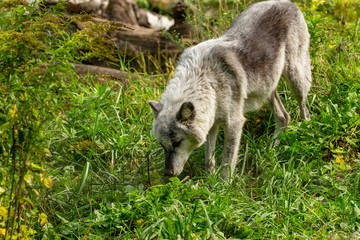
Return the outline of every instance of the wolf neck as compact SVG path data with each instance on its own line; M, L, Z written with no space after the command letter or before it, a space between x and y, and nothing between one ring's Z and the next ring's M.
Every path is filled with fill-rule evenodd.
M215 116L215 92L212 86L214 81L213 80L208 72L210 70L203 66L206 61L200 51L193 51L190 49L183 53L174 74L167 87L161 101L164 105L164 109L168 110L172 114L176 114L184 102L192 102L195 108L195 112L196 130L201 137L205 140L207 134L214 122Z

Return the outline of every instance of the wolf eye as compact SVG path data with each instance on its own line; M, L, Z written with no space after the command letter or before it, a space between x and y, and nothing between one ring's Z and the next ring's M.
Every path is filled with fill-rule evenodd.
M181 143L181 139L180 141L177 141L172 144L173 148L174 148L178 147Z

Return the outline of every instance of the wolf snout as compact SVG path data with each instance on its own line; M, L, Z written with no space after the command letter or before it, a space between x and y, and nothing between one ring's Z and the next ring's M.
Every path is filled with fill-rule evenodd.
M174 176L174 170L172 169L165 169L164 174L166 176L170 176L168 177Z

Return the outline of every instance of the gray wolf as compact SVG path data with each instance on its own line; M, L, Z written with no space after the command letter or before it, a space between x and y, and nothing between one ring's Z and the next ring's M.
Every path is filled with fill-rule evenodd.
M276 127L274 135L274 140L290 121L290 116L284 107L278 93L277 88L281 75L286 79L299 105L301 118L308 121L310 117L306 104L306 100L311 84L311 71L309 51L309 42L310 36L303 16L298 7L288 0L258 2L251 5L240 14L226 31L220 37L203 42L184 51L179 60L173 76L169 82L160 102L148 101L154 113L153 133L163 148L165 157L165 176L175 176L181 173L185 163L194 149L205 143L205 168L210 174L215 172L215 160L214 153L217 134L219 126L224 129L224 146L222 158L222 178L227 179L233 175L236 164L240 140L245 119L244 114L248 112L257 110L265 103L270 103L275 117Z

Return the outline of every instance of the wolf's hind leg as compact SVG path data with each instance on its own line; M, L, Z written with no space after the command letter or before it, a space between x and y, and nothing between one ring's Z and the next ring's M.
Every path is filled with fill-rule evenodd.
M219 126L216 124L214 124L212 128L210 130L207 136L207 140L205 144L205 169L208 173L213 174L215 171L215 152L216 140Z
M290 122L290 116L284 106L281 100L277 90L275 90L271 100L271 105L272 109L275 119L276 126L275 127L275 131L273 137L273 144L276 146L278 144L278 140L275 140L278 136Z
M308 53L304 52L302 57L299 56L299 61L297 62L293 59L286 64L284 75L286 79L289 84L291 89L294 94L300 108L300 117L304 120L310 120L310 116L308 108L306 107L306 103L307 95L310 89L312 80L311 76L311 72L310 59Z

